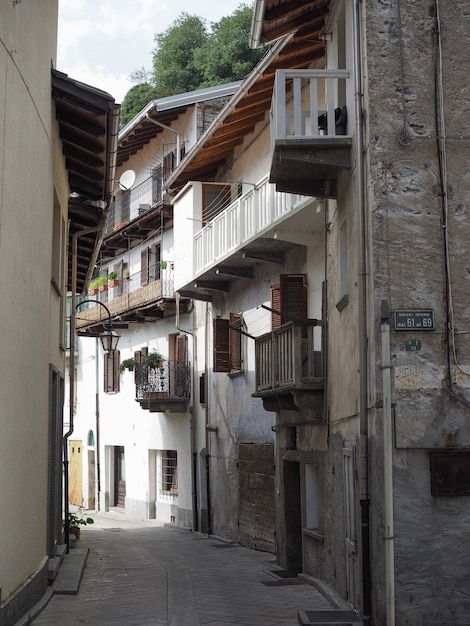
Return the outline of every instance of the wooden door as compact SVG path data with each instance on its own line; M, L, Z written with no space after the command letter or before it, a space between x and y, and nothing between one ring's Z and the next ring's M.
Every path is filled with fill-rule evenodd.
M126 487L125 460L124 446L115 446L114 451L114 476L115 480L114 489L114 506L125 507Z
M354 607L358 608L360 599L359 591L360 587L359 575L357 523L355 458L354 449L343 449L344 488L345 533L346 563L347 589L347 599Z
M81 440L69 440L69 503L79 506L83 506L82 474L82 452L83 448Z

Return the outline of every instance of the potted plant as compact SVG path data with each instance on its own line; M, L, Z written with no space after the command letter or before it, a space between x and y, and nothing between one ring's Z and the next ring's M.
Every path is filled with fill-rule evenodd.
M107 277L103 276L101 276L97 278L97 280L98 290L101 292L106 291L108 286L107 285Z
M89 517L82 517L82 510L83 509L79 508L76 513L68 512L68 521L67 525L70 534L74 534L78 541L80 534L80 526L82 525L93 524L94 522L93 518Z
M121 375L123 374L125 370L133 371L135 367L136 363L136 362L135 358L127 358L129 359L125 359L120 363L119 370L119 374Z
M108 281L108 287L115 287L119 284L118 276L117 272L113 271L109 272L107 277Z
M142 360L142 364L150 368L161 368L163 363L164 358L155 348L151 353L147 354Z
M89 284L88 294L91 296L93 296L97 294L98 289L98 285L96 280L92 280Z
M130 280L130 271L127 267L124 271L124 276L125 280Z

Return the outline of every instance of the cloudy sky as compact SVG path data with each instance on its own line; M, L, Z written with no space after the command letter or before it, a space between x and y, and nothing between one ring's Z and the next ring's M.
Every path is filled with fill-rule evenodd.
M86 83L110 93L120 103L133 84L128 79L131 72L143 66L151 70L154 35L167 29L182 12L197 15L209 22L218 22L222 17L232 14L240 4L253 4L250 0L59 0L59 24L57 69L67 74L72 78Z

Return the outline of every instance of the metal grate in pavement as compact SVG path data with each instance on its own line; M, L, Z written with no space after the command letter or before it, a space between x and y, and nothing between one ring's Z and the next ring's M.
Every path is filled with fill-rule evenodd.
M302 580L295 578L280 578L276 580L265 581L261 581L263 585L268 586L276 587L294 585L301 585L306 584Z
M356 611L352 610L315 610L311 611L298 612L298 622L303 626L353 626L358 624L362 624L362 619Z
M235 544L227 543L222 543L218 544L211 544L211 547L220 548L231 548L235 547Z

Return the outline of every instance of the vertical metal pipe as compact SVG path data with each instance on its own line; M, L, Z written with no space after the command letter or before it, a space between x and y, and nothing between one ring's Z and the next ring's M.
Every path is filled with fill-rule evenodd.
M385 564L386 617L387 626L395 626L395 591L394 568L394 525L393 502L393 465L392 452L393 448L392 429L391 384L390 341L390 324L384 321L381 326L382 344L382 378L383 400L383 410L384 488Z
M359 350L359 411L360 415L359 468L359 479L361 518L362 590L362 607L364 623L370 624L370 597L371 575L370 550L370 504L369 481L369 436L368 413L368 358L366 270L366 216L364 170L362 95L361 9L361 0L353 0L354 87L356 137L356 193L358 236L358 306Z

